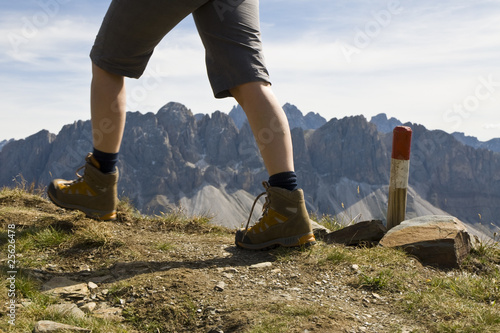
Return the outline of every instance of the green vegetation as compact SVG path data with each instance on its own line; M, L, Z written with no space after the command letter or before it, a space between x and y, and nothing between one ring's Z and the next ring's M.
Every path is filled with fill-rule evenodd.
M0 250L3 256L8 250L9 238L6 226L15 225L15 244L18 271L15 282L17 307L16 327L9 326L5 316L0 316L0 329L9 332L30 332L37 320L52 320L91 329L95 332L208 332L210 327L223 327L224 331L259 333L303 332L307 330L319 332L345 331L360 325L357 313L386 311L391 320L380 332L400 332L405 322L413 332L500 332L500 248L496 240L478 244L459 269L445 270L422 266L416 259L399 250L376 247L348 247L320 242L316 246L302 249L279 248L265 252L239 251L233 247L234 231L211 224L210 218L201 216L189 217L180 210L157 216L143 216L126 200L120 202L117 222L98 222L86 218L82 213L63 210L54 206L38 194L34 187L0 189ZM100 290L106 288L105 303L123 309L121 322L90 315L80 319L51 312L47 308L52 304L60 303L61 299L41 291L41 286L51 277L60 275L86 282L89 274L94 278L109 277L109 282L98 283ZM0 313L6 313L3 304L9 301L7 284L0 285ZM318 221L334 230L343 227L333 217L323 216ZM262 271L248 269L251 265L264 261L272 261L272 267ZM0 279L6 282L8 267L4 259L1 263ZM217 281L226 281L226 289L221 292L213 289ZM401 322L392 322L393 317L399 318Z

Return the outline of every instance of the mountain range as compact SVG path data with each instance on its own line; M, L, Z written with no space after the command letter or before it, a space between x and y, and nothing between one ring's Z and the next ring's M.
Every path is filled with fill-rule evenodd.
M9 139L11 140L1 140L0 143L0 152L4 146L11 141L13 141L13 139Z
M215 223L238 228L246 221L249 209L256 195L264 190L260 183L268 177L243 110L238 105L228 114L218 111L210 115L194 114L184 105L170 101L156 113L128 112L123 142L118 165L120 172L119 195L128 198L142 213L155 214L181 208L187 213L212 215ZM308 209L316 215L328 214L335 215L345 224L356 220L385 219L386 214L392 139L391 129L400 122L381 114L368 121L363 115L327 120L312 111L304 116L294 105L286 104L282 106L287 114L292 132L296 170L299 178L299 185L304 189ZM413 131L408 198L407 217L431 214L450 214L483 230L498 230L500 223L500 154L495 150L495 138L491 146L476 147L464 143L453 135L438 130L430 131L421 125L406 123ZM24 139L5 142L0 151L0 186L12 186L21 180L45 187L53 177L73 179L75 170L83 164L85 155L92 149L90 121L77 121L66 126L56 135L44 130Z
M455 139L464 144L471 147L476 148L482 148L496 152L500 152L500 138L494 138L487 141L479 141L476 137L468 136L461 132L454 132L450 134L455 138ZM397 119L393 117L388 119L386 115L382 113L372 117L370 122L375 124L380 132L387 133L391 133L394 127L402 125L402 122Z

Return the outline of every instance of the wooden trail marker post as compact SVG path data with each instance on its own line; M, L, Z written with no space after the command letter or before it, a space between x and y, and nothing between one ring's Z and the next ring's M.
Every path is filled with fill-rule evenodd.
M393 131L393 139L389 191L388 203L387 222L387 230L388 230L400 224L405 218L409 169L410 160L411 140L412 132L411 128L404 126L396 126Z

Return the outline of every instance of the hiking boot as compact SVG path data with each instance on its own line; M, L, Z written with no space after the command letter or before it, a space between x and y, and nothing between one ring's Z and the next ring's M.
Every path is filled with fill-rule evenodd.
M267 182L262 182L266 192L261 193L254 201L246 227L236 232L235 240L235 244L240 247L253 250L262 250L282 246L287 247L306 246L315 244L315 239L305 205L304 195L302 190L298 189L291 191L277 187L270 187ZM257 223L251 227L248 227L252 214L253 210L258 199L267 193L266 201L263 207L263 214Z
M52 202L61 207L69 209L76 209L83 212L89 217L100 220L116 220L116 209L118 201L117 194L118 168L115 172L107 174L101 172L97 161L90 152L86 158L86 164L76 171L77 179L71 181L60 179L56 179L52 181L48 188L48 195ZM83 176L79 175L78 171L84 167Z

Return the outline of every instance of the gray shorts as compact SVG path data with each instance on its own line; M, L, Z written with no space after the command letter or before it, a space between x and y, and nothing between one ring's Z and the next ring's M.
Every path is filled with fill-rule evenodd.
M188 15L192 13L200 36L206 51L206 63L208 75L215 97L220 98L231 96L229 89L248 82L261 81L269 82L269 75L264 62L259 23L259 0L113 0L104 19L90 54L92 61L99 67L112 73L138 79L143 73L155 47L169 31Z

